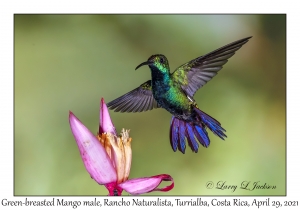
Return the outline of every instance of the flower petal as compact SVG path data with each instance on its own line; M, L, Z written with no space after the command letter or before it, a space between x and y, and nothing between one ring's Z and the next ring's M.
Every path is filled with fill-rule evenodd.
M133 195L136 195L150 192L155 191L163 191L165 192L170 190L173 189L174 185L174 183L173 179L170 175L166 174L159 174L161 175L151 176L153 177L138 178L129 180L118 185L120 186L120 187L129 193ZM161 188L157 188L162 181L172 181L172 184L168 186Z
M112 122L109 114L108 109L103 98L101 98L100 115L99 132L99 134L107 132L108 133L112 133L113 135L117 135L116 129L115 128Z
M99 141L80 121L71 111L69 117L69 121L71 129L77 144L84 164L86 169L91 176L97 183L101 184L105 184L115 182L117 178L116 173L111 161L108 156L105 150Z

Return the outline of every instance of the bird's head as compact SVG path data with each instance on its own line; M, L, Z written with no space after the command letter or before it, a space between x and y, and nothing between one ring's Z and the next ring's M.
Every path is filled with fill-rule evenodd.
M135 70L136 70L142 66L147 65L152 69L156 69L164 73L168 73L169 71L169 66L167 58L164 55L160 54L155 54L157 55L153 55L145 62L144 62L137 66Z

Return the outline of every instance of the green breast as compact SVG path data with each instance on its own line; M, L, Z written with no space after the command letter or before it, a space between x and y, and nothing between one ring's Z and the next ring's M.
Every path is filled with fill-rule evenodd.
M167 99L168 103L169 104L165 104L169 107L169 111L174 114L176 113L179 114L183 112L185 113L189 113L191 110L191 106L190 108L191 103L190 101L185 94L180 88L175 86L171 86L171 88L166 92L164 97Z

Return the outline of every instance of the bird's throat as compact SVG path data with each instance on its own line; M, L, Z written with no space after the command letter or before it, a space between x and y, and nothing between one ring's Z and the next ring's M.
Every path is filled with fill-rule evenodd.
M164 107L166 102L167 102L167 96L170 89L170 75L168 71L167 72L163 72L155 67L149 67L151 68L152 82L152 92L155 99L160 106Z
M152 77L153 80L160 81L168 82L170 78L170 74L168 69L160 69L154 66L150 66Z
M164 90L167 91L170 87L170 74L168 70L164 71L161 70L154 66L151 66L150 69L151 69L152 79L152 84L154 89L159 88L160 90Z

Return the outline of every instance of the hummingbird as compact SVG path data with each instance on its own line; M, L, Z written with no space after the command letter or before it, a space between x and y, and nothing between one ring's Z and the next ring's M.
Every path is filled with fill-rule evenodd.
M169 137L171 146L175 153L177 149L184 154L186 147L186 139L190 148L193 152L197 153L199 146L198 142L203 146L207 148L210 144L210 140L207 132L207 128L224 141L226 131L217 120L200 110L196 102L193 97L197 90L213 78L228 60L231 57L246 43L247 43L252 36L250 36L231 43L202 56L196 58L180 66L171 74L168 59L163 54L157 54L150 56L148 60L138 65L135 70L145 65L149 66L151 73L151 80L146 81L138 87L127 93L115 99L107 104L108 107L116 112L141 112L151 110L155 108L163 108L172 114Z

